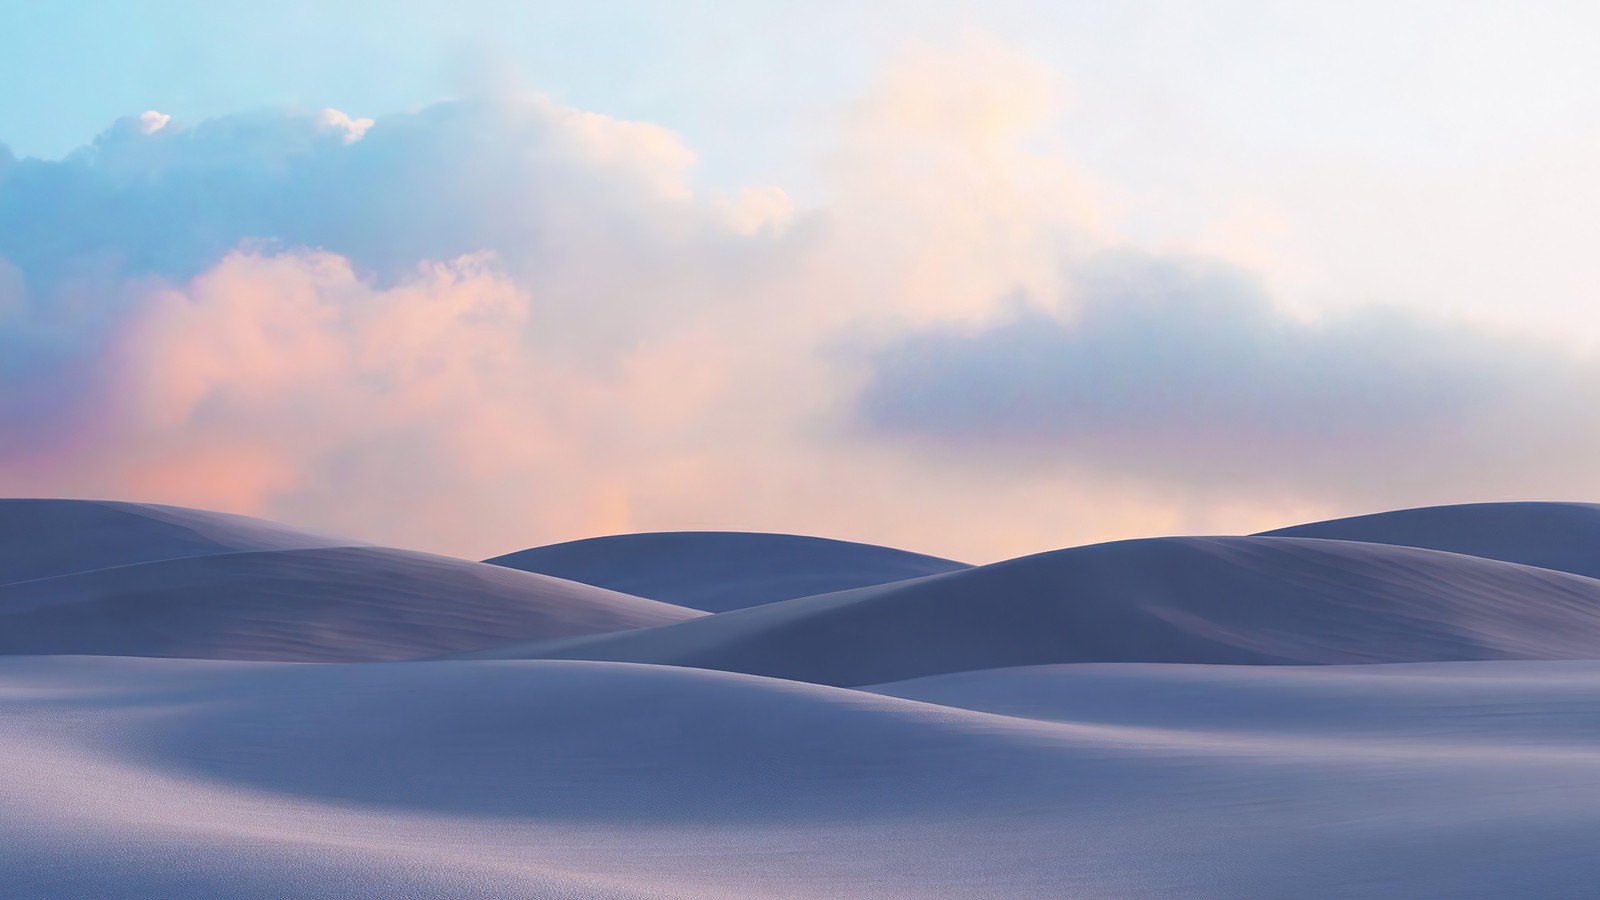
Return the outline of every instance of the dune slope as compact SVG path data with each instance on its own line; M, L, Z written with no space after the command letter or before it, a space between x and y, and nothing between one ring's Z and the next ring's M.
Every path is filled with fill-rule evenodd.
M482 655L601 659L694 666L838 685L859 685L965 670L1064 662L1155 662L1233 664L1318 664L1580 658L1600 655L1600 581L1554 571L1428 550L1327 540L1253 537L1154 538L1075 548L909 581L787 601L657 628L548 645L508 647Z
M0 654L85 654L239 659L363 661L416 658L482 648L514 641L541 640L663 624L701 615L695 611L548 577L434 555L375 547L339 547L203 555L94 570L0 586Z
M356 542L249 517L170 506L121 502L48 499L0 499L0 584L151 561L240 551L298 549L352 545Z
M707 611L719 612L804 596L890 582L963 569L967 564L886 547L796 535L736 532L674 532L608 536L535 548L488 559L489 563L539 573Z
M1265 536L1320 538L1420 547L1518 563L1600 578L1600 505L1585 503L1528 502L1501 502L1415 508L1305 524L1264 532Z
M1427 666L1222 669L1194 666L1074 666L961 676L854 691L715 672L603 663L531 661L297 665L140 659L11 658L0 660L0 858L0 895L19 898L71 896L542 897L1375 897L1584 898L1600 878L1592 837L1600 825L1600 663L1492 662ZM1010 699L1032 698L1029 714L979 711ZM1110 685L1115 704L1092 699Z

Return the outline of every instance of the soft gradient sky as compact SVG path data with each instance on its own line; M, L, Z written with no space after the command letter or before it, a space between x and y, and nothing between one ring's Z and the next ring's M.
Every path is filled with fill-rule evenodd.
M473 557L613 530L724 528L813 532L983 561L1085 541L1175 531L1240 531L1383 507L1512 497L1590 499L1600 493L1599 271L1591 247L1600 227L1600 16L1592 3L991 2L775 3L284 2L257 5L170 2L9 4L0 9L0 296L0 494L116 497L222 508Z

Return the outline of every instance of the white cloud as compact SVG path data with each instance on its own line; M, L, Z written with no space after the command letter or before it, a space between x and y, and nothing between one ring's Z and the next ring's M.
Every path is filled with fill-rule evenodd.
M148 135L161 130L170 122L172 116L153 110L148 110L138 116L139 129L141 133Z
M317 123L320 130L336 134L343 143L349 144L359 140L374 123L372 118L353 118L344 112L331 108L325 108L317 115Z

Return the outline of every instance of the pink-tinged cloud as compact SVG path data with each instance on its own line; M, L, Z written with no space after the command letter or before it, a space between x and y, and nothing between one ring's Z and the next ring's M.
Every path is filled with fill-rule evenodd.
M395 285L381 286L356 274L348 260L321 251L274 254L234 253L185 285L151 287L96 361L95 393L83 402L80 432L60 442L47 458L8 461L6 490L117 496L268 514L309 498L346 527L422 543L440 535L437 523L416 529L362 519L406 510L426 520L466 521L483 494L498 489L515 492L520 472L566 470L570 478L549 490L583 520L590 518L570 492L583 484L588 466L572 431L608 387L579 380L528 351L524 334L535 324L530 299L483 257L425 265ZM459 514L447 509L455 500L465 505Z
M1068 157L1035 140L1063 93L1045 68L982 44L958 53L916 50L846 118L824 208L800 209L776 186L711 197L692 190L693 155L673 133L513 94L453 102L370 122L338 113L263 113L196 124L128 118L70 161L11 163L0 183L0 494L120 497L249 512L380 541L478 556L609 531L702 528L797 531L879 542L977 561L1086 541L1167 531L1256 530L1375 505L1600 490L1586 466L1600 437L1591 365L1553 350L1430 320L1361 316L1316 322L1287 315L1262 293L1187 278L1187 264L1154 252L1121 269L1098 262L1118 242L1103 191Z

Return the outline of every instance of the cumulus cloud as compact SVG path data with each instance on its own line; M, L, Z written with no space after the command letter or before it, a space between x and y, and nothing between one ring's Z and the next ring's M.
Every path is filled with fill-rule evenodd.
M536 96L501 93L489 99L454 101L375 122L338 113L261 112L190 124L143 115L118 121L90 146L59 162L23 160L0 186L0 491L160 500L271 515L395 541L469 553L628 527L629 489L658 454L683 453L680 429L714 441L720 422L683 423L704 411L745 349L724 340L741 327L782 331L796 307L786 291L752 289L806 255L804 216L779 190L756 188L728 201L696 197L687 184L693 155L666 129L565 108Z
M329 251L236 251L186 283L147 279L125 284L127 312L91 351L18 370L2 396L28 401L0 412L0 494L47 494L148 500L248 512L404 545L482 556L530 543L653 527L763 527L846 533L874 514L841 507L814 488L825 465L837 481L882 481L862 460L809 438L802 423L825 414L827 373L751 311L742 327L703 322L658 335L606 368L540 349L527 336L542 331L558 305L517 285L492 255L419 265L406 275L381 281Z
M1191 491L1271 490L1340 498L1379 498L1388 502L1446 500L1469 484L1474 492L1514 494L1600 486L1590 469L1594 451L1600 447L1600 366L1554 347L1392 310L1365 310L1306 320L1278 309L1248 273L1216 261L1121 253L1079 266L1065 310L1052 310L1018 299L1007 313L980 326L927 328L903 335L875 349L856 414L868 433L911 442L928 453L987 466L1009 461L1131 476Z
M337 135L343 143L350 144L362 138L375 121L370 118L354 118L339 110L331 108L325 108L317 115L318 127L325 132L331 132Z
M60 162L24 160L0 187L0 253L24 270L33 296L41 299L88 280L99 288L117 279L150 275L179 281L194 277L245 241L324 249L344 256L381 279L401 278L419 262L492 251L510 274L528 287L562 293L567 342L580 341L591 351L636 337L706 296L702 279L709 264L731 282L760 265L790 229L761 229L759 205L723 206L697 201L687 183L694 155L668 130L567 108L533 95L498 95L439 104L376 122L332 110L310 113L268 111L184 124L140 116L120 121L89 146Z
M170 122L171 116L155 110L147 110L137 118L139 131L144 134L149 135L161 130Z
M390 286L359 277L347 259L317 250L272 255L233 253L183 287L149 286L137 309L98 354L92 383L75 404L76 427L44 457L7 459L6 484L69 482L91 495L139 496L207 507L273 511L314 496L324 510L347 507L337 518L356 530L413 539L416 530L376 524L416 516L433 529L455 525L476 539L484 535L469 521L482 510L470 487L496 483L522 501L550 503L589 528L602 527L585 508L585 466L581 414L605 389L527 351L520 336L534 315L529 299L483 256L421 266ZM520 493L520 472L565 471L569 478L544 484L538 498Z

